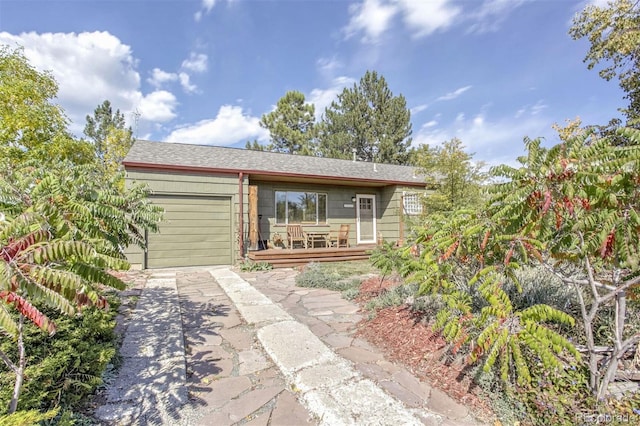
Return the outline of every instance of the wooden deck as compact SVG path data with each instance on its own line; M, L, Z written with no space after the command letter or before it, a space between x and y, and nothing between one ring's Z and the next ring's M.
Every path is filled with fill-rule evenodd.
M375 249L376 245L360 245L355 247L341 248L330 247L326 248L290 249L268 249L248 252L248 257L251 261L258 262L268 262L275 268L298 266L313 262L333 262L357 260L364 260L369 258L368 252Z

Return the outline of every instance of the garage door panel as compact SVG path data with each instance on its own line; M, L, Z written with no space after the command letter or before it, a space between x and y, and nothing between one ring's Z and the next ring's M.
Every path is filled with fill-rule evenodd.
M205 257L193 256L195 257L183 258L159 258L155 260L153 268L159 268L172 267L181 266L208 266L212 265L211 261L209 256Z
M200 257L205 257L209 258L209 262L211 262L211 258L214 257L228 256L229 253L224 249L196 249L190 248L188 251L184 250L182 252L178 252L174 249L160 250L156 250L155 253L158 258L183 259L195 258ZM190 265L182 265L185 266L192 266Z
M180 242L170 242L156 243L154 248L157 251L176 250L174 251L189 250L193 251L202 250L211 251L211 243L215 241L184 241Z
M162 206L165 210L164 220L160 225L160 233L149 234L148 240L147 267L152 268L163 267L196 266L223 264L230 264L232 257L231 208L231 198L217 197L175 196L158 196L152 198L153 203Z
M220 226L208 227L204 228L200 227L196 228L192 226L186 227L178 226L174 226L170 228L161 229L159 235L165 236L169 238L173 236L179 237L180 236L192 235L211 236L211 237L224 235L223 236L228 240L230 236L226 234L230 231L228 226Z
M164 220L166 222L187 222L195 220L198 221L209 221L214 220L219 221L225 221L227 224L231 216L229 213L223 215L221 212L211 211L202 211L187 210L183 211L177 211L169 212L165 211ZM212 215L216 215L217 216L212 220Z
M188 228L186 227L193 228L207 229L211 227L217 227L224 228L228 229L230 221L226 220L173 220L161 222L160 226L165 225L170 225L164 227L167 229L172 229L177 227Z

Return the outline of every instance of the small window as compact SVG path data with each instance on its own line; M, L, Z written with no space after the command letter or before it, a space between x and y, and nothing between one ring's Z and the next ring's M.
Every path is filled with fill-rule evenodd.
M422 213L422 206L421 197L419 193L405 192L403 194L403 203L404 213L408 215L418 215Z
M327 194L311 192L276 191L275 195L276 201L276 224L324 224L327 220Z

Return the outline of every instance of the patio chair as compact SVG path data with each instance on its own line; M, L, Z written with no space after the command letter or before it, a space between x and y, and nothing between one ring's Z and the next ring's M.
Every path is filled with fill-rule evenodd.
M299 225L287 225L287 236L288 248L293 249L295 243L302 243L302 245L306 250L307 246L307 237L306 233L302 230L302 226L298 224Z
M349 247L349 231L350 225L346 224L341 224L339 231L331 231L329 238L329 245L332 247L338 247L336 248L345 247Z

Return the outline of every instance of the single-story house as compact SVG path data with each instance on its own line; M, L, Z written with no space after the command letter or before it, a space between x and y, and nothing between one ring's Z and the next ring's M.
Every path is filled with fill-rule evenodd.
M132 265L144 268L233 264L243 259L250 250L258 250L279 237L286 239L287 224L301 224L304 230L310 232L336 231L343 224L350 225L349 246L372 245L384 240L397 241L403 238L403 215L418 213L421 205L419 194L425 190L424 180L413 167L249 150L236 148L157 142L136 140L123 162L127 181L145 182L152 189L152 201L166 209L160 232L147 234L148 248L146 254L136 247L129 248L127 254Z

